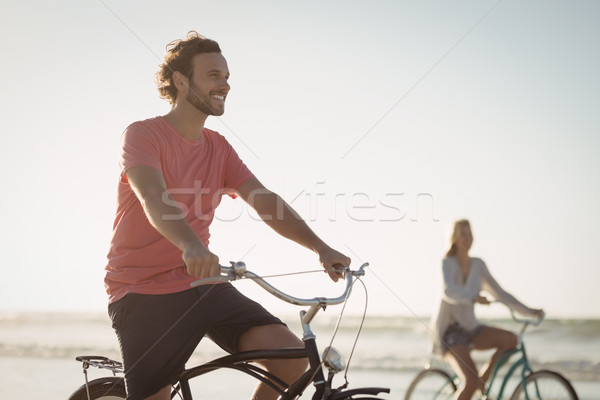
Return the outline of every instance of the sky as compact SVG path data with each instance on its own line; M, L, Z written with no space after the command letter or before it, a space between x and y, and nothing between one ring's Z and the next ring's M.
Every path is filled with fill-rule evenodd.
M299 2L253 1L17 1L3 0L0 28L2 82L0 168L2 191L0 310L104 311L107 300L102 280L114 214L118 174L117 159L121 133L132 122L168 113L170 105L159 97L153 80L167 43L193 30L218 41L229 64L231 89L223 116L209 118L206 126L225 135L248 166L264 184L289 202L323 240L352 258L354 267L369 262L364 289L357 285L348 312L360 313L366 303L370 315L428 316L438 306L441 289L441 260L448 245L453 220L469 218L475 239L471 254L482 258L503 287L530 307L544 308L550 318L600 318L600 265L596 252L600 245L600 161L599 72L600 3L593 1L305 1ZM211 249L223 261L244 260L250 269L264 276L319 269L315 254L275 234L239 200L224 199L212 227ZM272 283L303 297L336 295L343 289L319 273L272 278ZM297 312L244 281L237 286L276 312Z

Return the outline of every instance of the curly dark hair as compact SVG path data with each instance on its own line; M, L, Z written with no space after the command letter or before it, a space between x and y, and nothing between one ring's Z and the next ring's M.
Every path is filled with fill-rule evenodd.
M189 31L185 38L172 41L166 46L167 52L161 65L159 70L156 74L156 82L160 97L168 100L172 104L176 101L177 89L174 84L173 79L173 73L178 71L191 79L193 71L191 59L197 54L204 53L222 53L218 43L201 35L194 31Z

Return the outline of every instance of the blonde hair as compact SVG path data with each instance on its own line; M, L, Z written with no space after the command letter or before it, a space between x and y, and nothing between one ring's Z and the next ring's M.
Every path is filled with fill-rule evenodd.
M454 222L453 229L450 242L450 247L446 253L446 256L455 256L457 251L456 246L456 242L458 238L463 227L469 227L470 229L470 224L469 220L465 219L461 219Z

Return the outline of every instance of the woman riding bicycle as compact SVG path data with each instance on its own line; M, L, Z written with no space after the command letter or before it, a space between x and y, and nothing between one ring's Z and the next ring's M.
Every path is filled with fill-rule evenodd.
M473 240L470 224L466 219L455 221L451 242L451 246L442 262L443 280L444 288L439 310L433 317L434 326L433 345L434 353L442 355L449 360L456 373L462 378L463 386L457 390L455 398L459 400L469 400L478 389L483 393L484 386L498 358L503 352L516 348L519 338L513 333L499 328L481 324L474 315L474 304L490 304L490 300L481 294L482 289L521 314L539 316L544 311L527 307L501 287L492 276L483 260L470 256L469 253ZM496 351L479 373L470 354L472 349L481 350L496 349Z

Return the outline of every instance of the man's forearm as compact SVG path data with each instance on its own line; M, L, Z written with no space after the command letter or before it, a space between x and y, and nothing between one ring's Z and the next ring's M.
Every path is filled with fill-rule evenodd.
M254 203L254 208L264 222L282 236L318 253L322 249L327 246L310 228L306 223L296 212L292 207L288 204L277 194L270 191L259 195Z
M198 237L188 224L180 208L167 203L161 198L153 196L149 196L142 201L142 206L149 221L154 228L177 247L183 251L188 245L200 242Z

